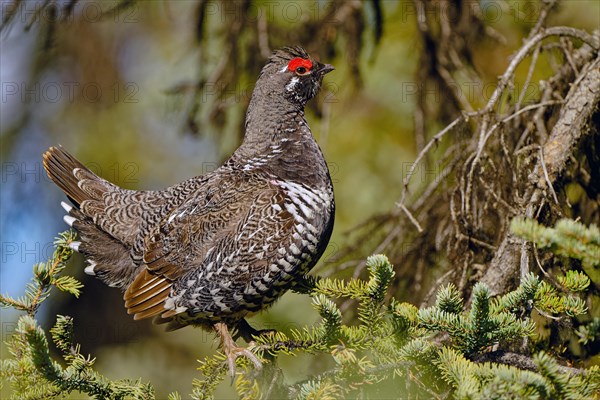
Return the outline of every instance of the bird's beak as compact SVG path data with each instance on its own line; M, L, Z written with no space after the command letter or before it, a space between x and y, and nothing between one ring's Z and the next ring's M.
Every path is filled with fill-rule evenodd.
M324 75L334 70L335 69L332 65L328 64L322 64L319 70L317 71L322 75Z

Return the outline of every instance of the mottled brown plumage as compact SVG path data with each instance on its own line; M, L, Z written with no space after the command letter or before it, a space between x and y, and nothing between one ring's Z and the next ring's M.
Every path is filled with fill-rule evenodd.
M61 147L52 147L44 155L44 165L49 176L71 200L73 207L63 203L66 212L65 221L79 232L80 238L72 247L84 255L89 263L86 272L123 291L126 309L137 319L152 317L159 323L167 323L170 330L190 324L215 327L232 368L234 358L243 353L259 365L258 360L247 350L235 347L227 329L239 326L245 339L249 340L248 327L243 318L270 305L312 268L322 254L330 238L334 217L333 188L325 160L304 118L304 106L319 90L323 75L334 69L310 58L303 49L296 47L276 51L261 72L247 112L244 142L223 165L212 173L196 177L161 191L136 191L122 189L95 175Z

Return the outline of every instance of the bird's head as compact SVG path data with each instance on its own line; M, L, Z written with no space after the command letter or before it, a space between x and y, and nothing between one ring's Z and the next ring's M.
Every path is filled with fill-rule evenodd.
M311 58L303 48L299 47L287 47L274 51L268 62L262 70L255 90L264 90L267 96L274 95L278 97L281 95L289 101L303 107L307 102L317 94L320 89L324 75L329 72L333 71L334 67L328 64L323 64Z

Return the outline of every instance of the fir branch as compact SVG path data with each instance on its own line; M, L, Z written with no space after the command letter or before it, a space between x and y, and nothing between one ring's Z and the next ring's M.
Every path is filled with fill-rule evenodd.
M439 353L439 358L435 363L445 380L454 387L455 391L454 397L459 398L570 398L584 399L591 398L600 388L599 372L597 367L584 371L559 366L553 358L542 352L531 359L512 353L505 353L498 357L494 357L494 361L516 364L520 368L510 365L489 363L483 355L476 362L468 359L454 349L443 347Z
M490 294L488 288L483 284L479 283L475 285L473 292L473 300L470 315L470 325L469 346L467 349L467 353L471 353L479 350L489 344L492 331L496 330L499 328L490 317ZM498 315L502 315L500 312Z
M300 278L291 289L293 292L301 294L310 294L316 289L317 285L321 278L315 276L307 275Z
M320 340L326 343L333 343L339 338L342 321L342 316L340 311L337 307L334 302L328 299L323 295L319 295L313 298L313 305L317 310L323 319L323 335Z
M418 329L419 320L418 315L418 310L414 305L406 303L399 303L394 299L392 299L388 311L391 315L391 319L394 338L398 346L402 345L410 338L423 333L423 332Z
M488 288L482 284L475 285L473 292L473 301L470 310L467 315L448 312L435 306L420 310L418 314L420 326L432 332L447 332L452 340L454 345L465 354L470 355L477 353L488 346L500 343L513 341L533 334L534 326L529 319L518 319L516 315L503 308L497 306L503 302L515 304L515 299L522 298L524 293L528 293L530 283L526 282L517 290L517 294L508 295L495 303L492 308ZM448 290L441 290L437 296L447 296ZM447 304L438 298L437 304Z
M463 300L458 290L454 284L451 283L446 286L441 287L438 291L435 306L437 308L444 311L455 314L462 312L463 308Z
M521 354L503 350L481 353L471 358L472 361L479 363L489 363L491 362L515 367L522 370L526 370L535 372L540 370L534 358ZM560 373L574 375L589 373L586 370L559 365L557 368L559 369Z
M570 294L564 295L559 295L556 289L544 281L540 283L539 287L534 299L535 306L543 312L554 314L559 314L563 313L571 317L584 314L587 312L587 308L583 300Z
M47 299L50 294L51 289L54 285L60 290L78 296L83 285L74 278L69 276L60 276L73 252L73 250L68 245L76 239L76 233L71 230L61 233L54 241L55 250L52 256L47 262L35 264L33 269L34 275L31 282L27 285L25 296L15 299L7 295L0 295L0 304L4 307L11 307L21 311L25 311L29 316L34 317L41 304Z
M66 369L51 358L47 339L44 332L32 317L25 315L18 320L15 333L8 344L14 359L3 360L3 378L9 377L14 391L13 398L42 398L47 399L61 397L72 392L82 392L99 399L154 399L153 390L149 385L126 380L118 381L110 381L93 370L94 359L79 354L79 346L72 343L70 330L72 325L69 319L64 317L53 329L53 335L58 339L55 344L62 350L69 349L64 359L67 364Z
M572 292L580 292L586 290L590 284L590 280L588 276L584 273L580 271L568 270L564 276L560 276L557 278L558 282L562 285L565 290Z
M385 289L391 275L391 265L384 263L370 263L371 280L362 284L357 280L350 284L328 279L320 279L312 293L314 304L322 318L320 325L291 331L290 336L279 331L260 336L251 346L252 351L262 352L295 354L299 352L318 353L330 353L337 366L300 384L291 385L289 390L300 398L343 398L393 375L402 376L409 365L413 372L405 376L417 387L434 397L445 389L434 378L441 375L455 389L457 397L501 393L525 394L556 393L555 384L529 371L488 363L479 365L461 355L462 352L478 357L489 353L480 352L491 344L502 343L531 335L534 324L528 319L519 319L515 313L542 297L545 286L533 275L529 276L515 292L492 300L485 285L476 285L473 291L475 300L468 311L461 310L463 301L451 286L439 290L436 306L419 311L412 305L391 300L387 307L382 307L385 297ZM207 379L194 382L193 398L206 398L204 393L211 393L224 376L225 372L222 354L205 361L201 369ZM357 298L359 308L366 306L362 302L369 302L376 317L365 312L357 327L343 324L340 310L322 291L336 297ZM246 373L237 378L236 389L241 398L252 398L259 395L260 391L257 381ZM453 350L446 346L439 347L426 337L426 332L447 331L455 341ZM588 376L580 382L584 388L595 388ZM524 385L510 384L511 380L526 380ZM431 381L426 388L421 381L425 377ZM570 381L559 375L556 379ZM497 371L497 377L491 371Z
M245 400L260 399L260 389L257 381L255 380L248 379L246 373L237 374L235 382L235 388L241 400Z
M579 338L579 342L585 345L595 343L600 340L600 317L595 317L591 322L586 325L581 325L575 333Z
M525 310L530 311L533 306L533 300L539 287L540 283L539 279L532 273L529 273L522 281L521 285L517 289L498 298L493 299L491 306L492 313L497 313L502 311L517 312L521 310Z
M298 400L334 400L343 399L341 387L328 379L319 380L312 380L302 384L299 388L299 392L296 398Z
M562 219L556 224L555 228L548 228L543 226L537 222L529 219L515 218L511 223L511 230L517 235L527 240L534 242L538 247L551 249L556 254L581 260L584 267L600 266L600 230L597 226L593 224L588 227L579 222L568 219Z
M64 354L66 355L71 353L73 349L72 346L74 338L74 331L73 320L71 317L58 315L57 317L57 321L54 327L50 329L53 341L58 349Z
M370 332L374 333L381 327L382 317L381 309L389 285L394 275L393 267L385 255L374 255L367 258L367 267L370 274L370 278L365 287L363 292L359 298L358 315L359 320L362 321Z
M439 354L439 359L435 362L441 372L443 377L448 383L456 388L455 398L476 398L479 385L470 362L460 353L452 349L445 347L441 347Z
M212 357L206 357L203 361L199 361L200 365L198 369L206 379L201 380L199 379L194 379L192 383L193 387L192 398L196 400L205 400L212 399L212 393L220 382L223 380L227 372L226 358L223 354L219 353Z
M81 355L79 345L73 343L73 322L70 317L58 316L56 325L50 330L55 345L62 352L66 368L51 358L48 341L45 333L34 318L40 306L48 297L53 287L78 297L82 285L74 277L61 275L73 251L68 245L75 239L74 231L68 231L59 235L55 242L55 250L52 256L47 262L34 265L32 280L27 286L25 295L18 299L13 299L8 296L0 296L0 302L4 306L9 306L28 313L18 319L16 331L7 344L13 357L2 361L3 367L1 376L10 382L14 392L13 398L23 399L46 399L53 398L74 392L81 392L100 399L149 399L154 397L153 390L149 385L126 380L110 381L92 369L95 359Z
M168 400L182 400L181 397L178 392L173 392L168 395Z
M347 282L339 279L322 279L317 282L314 291L311 295L321 294L329 297L336 298L347 297L353 299L358 299L366 293L367 288L367 284L365 281L357 279L351 279Z

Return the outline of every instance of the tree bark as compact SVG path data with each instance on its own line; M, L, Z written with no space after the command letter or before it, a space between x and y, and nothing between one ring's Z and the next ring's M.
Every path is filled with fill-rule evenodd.
M534 213L549 197L556 189L550 186L560 185L560 179L569 165L569 161L575 154L581 140L594 131L588 125L594 115L598 110L598 105L600 101L600 54L592 60L593 51L586 46L577 54L580 61L588 60L579 68L582 72L572 85L569 91L556 122L542 149L543 157L539 157L533 172L530 176L532 191L528 202L522 211L521 215L530 218L534 217ZM529 269L528 249L523 240L516 237L508 230L481 281L487 285L493 295L502 294L516 286L515 277L525 275ZM565 66L555 77L556 82L564 81L571 67Z

